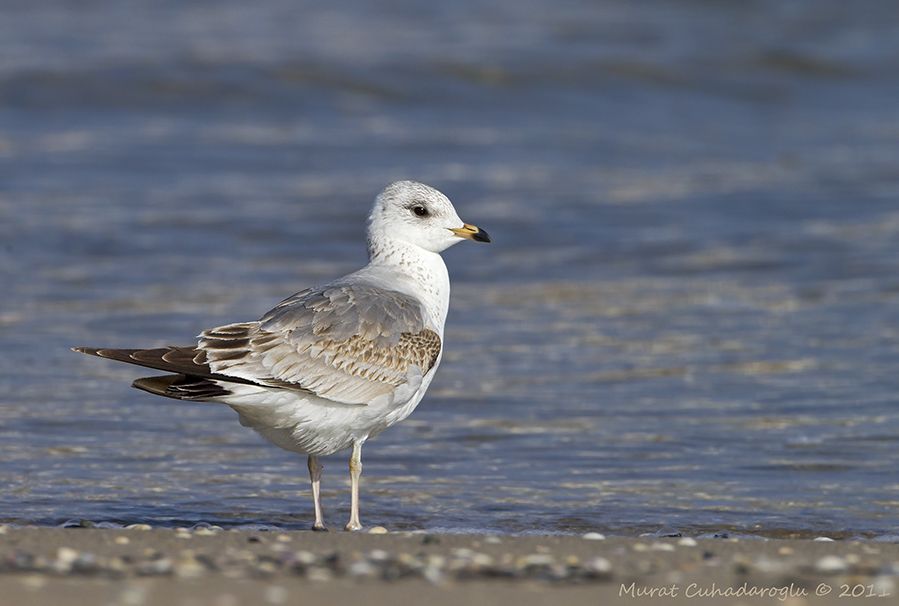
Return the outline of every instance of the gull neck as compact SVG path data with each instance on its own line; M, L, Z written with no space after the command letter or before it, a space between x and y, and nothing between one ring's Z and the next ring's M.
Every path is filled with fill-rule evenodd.
M381 238L376 241L369 240L369 268L379 273L386 271L390 274L390 287L415 297L421 302L441 336L448 309L450 290L450 282L447 268L440 254L428 251L418 246L390 238Z

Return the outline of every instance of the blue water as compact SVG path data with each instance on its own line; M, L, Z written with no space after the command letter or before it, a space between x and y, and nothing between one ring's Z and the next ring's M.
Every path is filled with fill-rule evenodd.
M312 2L7 2L0 9L0 405L0 521L57 525L75 519L121 523L307 526L312 521L304 460L265 444L224 407L163 401L127 387L142 371L73 354L70 345L149 346L187 343L206 326L255 318L285 296L364 264L363 221L374 194L392 179L415 178L437 186L453 199L462 218L490 230L493 246L459 246L445 254L455 284L444 361L426 400L411 418L366 445L362 522L396 528L514 532L735 532L765 536L894 536L899 528L899 31L894 2L783 2L468 0L447 4L350 1L327 7ZM340 456L327 459L323 488L327 521L339 527L348 509L346 462Z

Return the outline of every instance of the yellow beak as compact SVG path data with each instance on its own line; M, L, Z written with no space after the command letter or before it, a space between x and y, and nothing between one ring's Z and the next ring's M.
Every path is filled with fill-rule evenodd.
M451 231L458 236L470 240L489 243L491 240L487 232L474 225L465 223L461 228L450 228Z

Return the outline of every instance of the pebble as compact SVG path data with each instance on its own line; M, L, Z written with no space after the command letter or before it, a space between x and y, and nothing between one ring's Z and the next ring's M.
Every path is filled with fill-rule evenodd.
M612 567L611 563L608 559L601 557L596 557L587 562L586 567L585 567L590 576L605 577L610 575L612 571Z
M303 565L308 566L313 564L317 561L317 557L313 553L306 551L298 551L293 554L295 561Z
M193 534L199 536L211 536L217 534L217 531L210 527L201 527L193 531Z
M663 543L653 543L650 548L651 550L655 551L659 551L670 552L676 550L673 544L667 543Z
M690 537L683 537L677 541L677 545L685 547L693 547L698 546L698 542L694 539Z
M816 542L834 542L834 539L829 537L823 536L819 536L821 537L817 537L813 540Z
M273 561L264 560L256 563L254 570L255 575L263 577L268 577L274 575L278 571L278 567ZM307 574L308 577L308 571Z
M440 567L428 565L423 571L422 575L427 581L435 585L441 585L445 583L445 578L443 572Z
M352 563L349 567L348 571L351 576L356 577L374 577L377 573L376 567L366 560L360 560Z
M126 575L128 568L124 559L120 557L111 557L106 563L105 570L110 576L118 578Z
M488 544L501 544L502 540L498 537L493 535L491 535L485 538L485 542Z
M130 543L130 539L126 536L121 535L115 537L114 542L115 543L119 545L126 545Z
M384 527L382 526L374 526L368 530L369 535L370 534L379 535L388 534L389 531Z
M79 556L79 552L76 550L69 547L61 547L57 549L56 559L57 563L64 565L69 566L77 560Z
M606 536L603 534L598 532L588 532L581 536L584 540L606 540Z
M848 569L848 565L844 559L838 556L831 555L820 558L815 564L815 570L821 573L828 574L835 574L844 572Z
M290 535L284 534L280 534L276 536L276 541L283 543L287 543L292 541L292 539Z
M148 524L140 523L132 524L125 526L125 529L130 530L149 531L153 527Z
M7 534L8 530L8 527L5 525L0 525L0 535L4 535Z
M752 569L751 565L747 557L741 554L738 554L733 557L733 564L735 573L742 576L748 574Z
M100 571L100 562L95 554L82 552L72 564L72 570L78 574L91 575Z
M762 555L753 562L751 569L762 574L771 575L779 574L786 570L789 570L789 564L783 560L772 558Z
M136 570L137 574L141 576L162 576L172 574L173 570L173 566L172 561L168 558L161 558L152 561L140 563Z
M206 569L197 559L192 552L185 552L175 565L174 570L175 575L181 578L196 578L205 573Z

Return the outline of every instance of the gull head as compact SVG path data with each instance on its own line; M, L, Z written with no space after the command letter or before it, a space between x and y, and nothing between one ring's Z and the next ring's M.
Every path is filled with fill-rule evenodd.
M391 240L412 244L428 251L438 253L465 239L481 242L491 242L488 234L483 230L460 219L449 199L439 191L424 184L412 181L400 181L389 184L377 197L368 220L368 237L371 244Z

